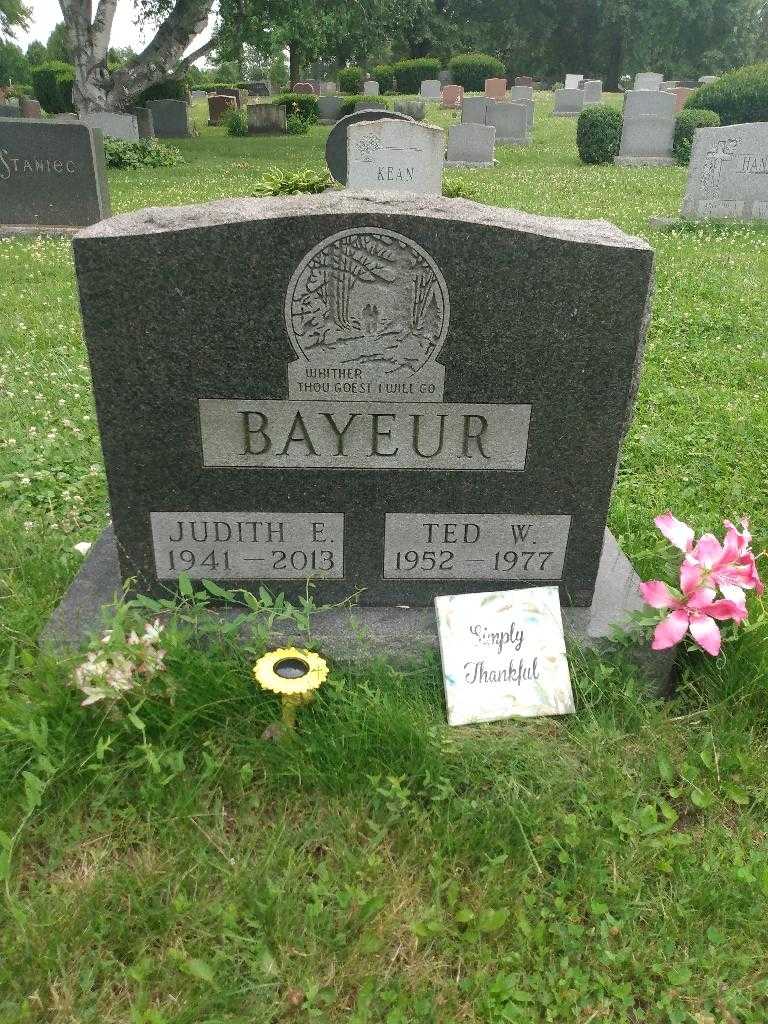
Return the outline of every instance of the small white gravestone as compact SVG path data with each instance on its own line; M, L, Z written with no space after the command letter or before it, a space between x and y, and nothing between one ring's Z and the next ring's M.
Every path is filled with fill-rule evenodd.
M378 81L368 80L363 83L363 94L367 96L378 96L380 91L379 83Z
M579 84L583 81L584 77L583 75L571 74L566 74L565 79L565 88L570 90L579 88Z
M423 99L438 100L441 98L441 84L439 80L423 80L420 84L420 90L419 94Z
M574 705L566 654L558 586L547 586L508 591L435 597L448 719L450 726L510 718L574 713Z
M349 125L347 136L347 188L387 191L404 191L438 195L442 193L445 141L443 129L404 119L384 118L374 121L360 121Z

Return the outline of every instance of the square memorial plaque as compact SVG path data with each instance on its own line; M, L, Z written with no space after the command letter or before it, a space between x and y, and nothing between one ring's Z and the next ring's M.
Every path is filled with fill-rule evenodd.
M553 584L565 603L586 607L592 599L621 439L629 422L642 356L653 261L649 246L605 223L550 220L458 200L350 191L276 199L228 200L200 206L145 210L118 216L79 233L73 245L122 575L155 594L173 587L180 573L256 589L262 582L295 598L312 576L320 602L337 601L359 591L363 604L431 606L434 596ZM197 271L204 250L209 274L203 289Z

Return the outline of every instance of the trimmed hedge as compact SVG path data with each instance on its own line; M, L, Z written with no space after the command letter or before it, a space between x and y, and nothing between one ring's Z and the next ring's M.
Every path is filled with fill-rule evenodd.
M392 65L394 83L393 88L397 93L410 94L417 94L420 90L420 85L423 80L436 79L441 68L441 63L437 58L425 57L411 60L402 60Z
M719 115L712 110L700 109L690 109L686 107L676 117L673 148L674 154L679 164L689 165L695 130L702 127L718 127L721 123Z
M390 64L382 64L374 67L371 71L371 77L378 82L381 92L393 92L395 75L394 66Z
M287 105L287 118L296 113L311 124L317 123L318 117L318 99L316 95L307 93L283 93L278 95L271 100L272 105Z
M597 164L610 163L619 152L623 122L623 118L620 111L606 104L598 104L584 109L578 117L576 139L580 159L586 164Z
M362 93L362 83L364 76L363 70L356 66L340 69L337 74L338 83L340 92L350 95Z
M189 97L189 86L186 78L171 78L151 86L138 95L133 105L145 106L148 101L168 99L187 101Z
M465 91L483 91L485 87L485 79L492 77L503 77L505 73L505 66L501 61L491 55L480 53L469 53L455 56L450 61L448 65L452 75L453 82L464 87Z
M722 125L763 121L768 121L768 62L747 66L723 75L716 82L703 86L688 98L685 104L685 109L708 110L718 113Z
M74 106L72 100L72 92L75 80L75 70L73 65L57 61L50 61L37 66L31 69L34 92L42 107L46 112L53 115L74 112Z

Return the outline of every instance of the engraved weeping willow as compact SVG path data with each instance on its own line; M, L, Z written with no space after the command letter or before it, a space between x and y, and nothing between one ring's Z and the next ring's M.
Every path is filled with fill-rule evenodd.
M385 374L414 374L434 355L443 336L447 310L446 294L434 267L420 248L403 237L374 229L362 229L331 239L310 258L299 276L291 298L291 326L304 355L313 362L331 358L343 365L377 364Z

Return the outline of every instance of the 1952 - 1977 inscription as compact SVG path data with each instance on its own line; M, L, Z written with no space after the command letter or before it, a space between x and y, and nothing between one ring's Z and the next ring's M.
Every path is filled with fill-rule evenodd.
M384 579L484 579L554 581L562 578L571 520L569 515L413 513L386 514L384 564Z
M194 579L294 579L318 578L341 579L344 574L343 513L294 513L204 512L150 512L157 579L177 579L183 571Z
M522 470L525 465L531 408L527 405L461 404L403 402L274 401L201 399L199 403L200 425L204 466L355 469Z

